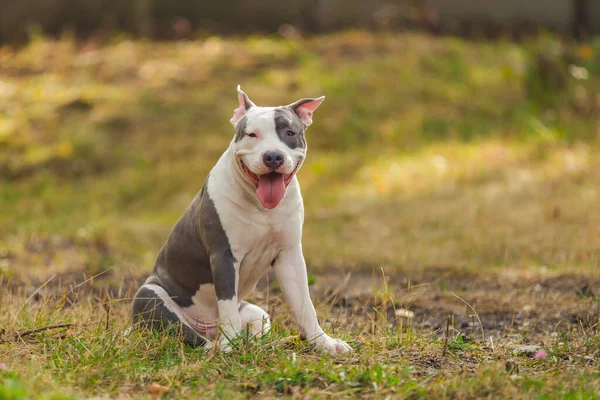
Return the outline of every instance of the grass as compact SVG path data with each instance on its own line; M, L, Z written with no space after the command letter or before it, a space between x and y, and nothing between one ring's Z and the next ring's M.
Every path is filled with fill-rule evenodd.
M416 35L377 35L351 32L302 40L256 37L173 43L156 43L118 39L106 44L36 39L23 49L0 48L0 365L0 398L157 397L147 392L154 381L168 390L163 397L324 397L336 395L366 398L598 398L600 394L600 291L600 242L598 114L598 43L573 44L547 37L520 44L504 42L478 43ZM274 332L265 339L241 338L238 351L227 355L188 348L169 335L129 330L129 302L134 291L151 269L157 251L234 133L228 123L239 83L257 104L286 104L300 97L327 95L307 134L310 147L307 162L300 174L306 208L304 243L318 314L328 332L352 342L356 352L348 357L327 357L300 341L272 275L260 283L251 300L268 309L274 320ZM541 360L521 350L527 345L537 345L547 353ZM58 324L72 325L22 336L24 332Z
M173 337L151 332L128 331L128 309L120 299L86 293L69 297L69 290L57 288L56 293L65 293L64 297L42 300L23 306L23 297L16 295L3 296L3 306L14 312L7 332L21 331L25 327L50 326L58 321L75 323L72 328L43 331L26 337L8 339L11 372L3 373L2 382L5 398L27 398L34 393L42 393L50 398L80 398L88 395L116 397L143 395L153 382L169 388L168 396L172 398L205 396L228 397L295 395L325 396L330 395L358 395L369 398L385 395L416 398L425 397L472 398L492 396L567 398L596 398L599 389L598 362L600 339L584 320L581 325L554 335L542 331L512 328L500 335L497 329L492 332L495 341L479 340L478 329L466 335L451 327L448 341L438 332L426 333L408 322L373 318L382 312L370 312L366 301L361 312L320 302L321 312L332 307L341 315L330 319L327 328L353 343L357 353L350 356L334 357L317 353L293 334L290 318L284 311L278 292L273 293L272 308L275 312L276 328L270 336L262 339L241 337L235 352L224 354L189 348ZM532 340L547 350L548 356L541 360L519 352L519 347ZM380 298L375 308L385 310ZM383 289L383 280L377 280L379 289Z

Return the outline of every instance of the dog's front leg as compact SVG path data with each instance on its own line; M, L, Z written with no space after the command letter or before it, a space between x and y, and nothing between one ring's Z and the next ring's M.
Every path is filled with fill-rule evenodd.
M301 246L291 248L281 251L276 260L274 267L277 280L286 300L299 327L301 336L305 339L314 342L316 346L330 353L344 353L353 350L348 344L341 340L332 338L325 334L318 322L316 312L310 296L308 284L306 265L302 252Z
M240 316L237 292L238 288L239 270L236 265L236 261L230 251L225 253L211 255L210 259L219 315L219 320L221 332L219 346L221 350L227 352L231 350L231 343L241 330L241 320Z

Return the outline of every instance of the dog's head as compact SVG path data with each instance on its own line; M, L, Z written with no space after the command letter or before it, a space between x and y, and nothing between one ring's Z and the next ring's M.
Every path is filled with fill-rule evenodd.
M306 129L312 122L312 112L321 104L325 97L302 99L286 106L274 107L257 107L238 86L238 93L239 107L234 110L234 114L230 121L235 126L235 136L232 143L234 156L236 160L237 168L249 186L256 187L256 193L263 206L268 209L274 209L283 198L287 187L304 161L307 148L304 133Z

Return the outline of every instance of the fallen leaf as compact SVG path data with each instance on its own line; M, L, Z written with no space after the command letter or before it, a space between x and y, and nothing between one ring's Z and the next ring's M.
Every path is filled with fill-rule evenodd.
M398 309L395 311L395 315L398 317L404 317L409 319L414 318L415 314L413 311L405 309Z
M528 356L535 356L537 352L543 350L540 346L536 345L525 345L517 348L512 351L516 354L522 354Z
M585 60L590 60L594 55L594 50L592 47L588 46L581 46L578 50L577 52L580 57Z
M151 396L152 400L158 400L160 399L168 392L169 388L165 386L163 386L155 382L153 382L150 386L148 390L148 392Z

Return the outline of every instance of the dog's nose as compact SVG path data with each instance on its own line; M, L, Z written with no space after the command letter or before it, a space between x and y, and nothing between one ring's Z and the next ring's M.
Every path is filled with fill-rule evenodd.
M263 161L266 166L273 169L274 170L281 166L283 164L284 160L284 156L282 152L280 151L268 151L263 154Z

